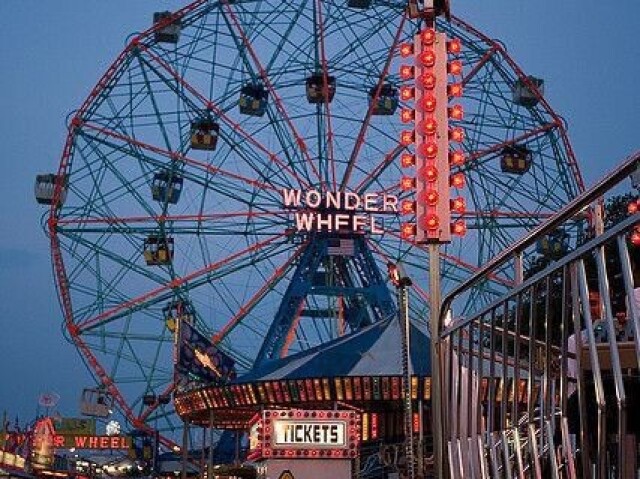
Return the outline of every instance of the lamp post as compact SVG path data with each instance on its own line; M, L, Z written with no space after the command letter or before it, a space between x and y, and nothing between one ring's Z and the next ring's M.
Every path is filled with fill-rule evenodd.
M408 289L412 284L412 280L404 273L399 265L389 262L387 266L389 278L396 289L399 311L399 319L402 332L402 362L403 384L404 425L405 443L405 454L407 466L407 475L409 479L415 479L413 428L412 420L413 414L411 391L410 339L409 303ZM418 454L422 454L421 449Z

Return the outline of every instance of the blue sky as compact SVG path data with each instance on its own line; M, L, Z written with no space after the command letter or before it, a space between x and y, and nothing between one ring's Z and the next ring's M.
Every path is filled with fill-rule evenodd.
M2 158L3 172L0 176L2 234L0 238L0 361L0 409L25 419L34 415L39 393L54 390L61 396L59 408L63 414L75 415L81 389L91 381L75 350L62 336L60 310L52 280L48 242L40 223L45 210L33 201L33 183L36 174L56 170L65 137L65 117L83 101L101 74L122 49L129 34L148 28L153 11L176 9L187 2L150 0L60 0L54 1L22 0L1 0L0 13L4 21L0 36L0 78ZM640 148L640 137L637 132L640 97L636 81L640 76L640 45L636 33L640 2L629 0L616 1L616 8L596 0L533 0L453 0L453 12L492 38L499 38L526 73L545 78L547 100L569 125L569 134L587 185L595 181L627 155Z

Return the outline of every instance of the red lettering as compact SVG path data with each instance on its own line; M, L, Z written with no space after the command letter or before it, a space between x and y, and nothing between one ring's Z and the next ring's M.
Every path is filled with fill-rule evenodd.
M84 448L86 444L87 440L87 437L85 436L75 436L75 447L78 448Z
M92 436L93 437L89 437L89 446L91 449L95 449L98 448L98 437Z
M64 445L64 437L60 435L55 435L57 436L54 436L53 444L55 448L63 447Z
M104 449L109 448L109 437L104 437L104 436L100 438L100 448Z

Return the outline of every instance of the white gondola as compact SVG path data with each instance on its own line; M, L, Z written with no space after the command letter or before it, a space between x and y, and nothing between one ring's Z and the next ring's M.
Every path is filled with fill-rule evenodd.
M513 101L518 105L524 106L529 108L537 105L540 99L537 93L529 85L533 85L539 92L541 96L544 95L544 80L532 76L528 76L526 81L522 79L517 80L513 88Z
M181 30L181 23L179 19L174 19L174 20L160 28L156 29L154 33L154 37L157 42L177 44L179 39ZM173 16L172 12L167 11L162 12L154 12L153 19L154 24L157 24L161 22L168 22Z
M80 404L80 411L82 415L93 417L107 418L112 412L114 402L113 398L108 392L103 389L97 388L85 388L82 393Z
M40 174L36 176L34 190L36 201L40 204L50 205L53 203L55 190L59 176L55 174ZM61 188L58 202L61 206L66 199L67 193L67 178L65 174L60 178Z
M174 255L174 238L151 235L146 238L144 242L144 248L143 253L145 261L148 266L167 265L171 263Z
M152 196L154 200L162 203L166 202L170 204L176 204L179 200L182 191L184 179L177 173L166 171L162 171L155 174L151 184Z
M308 102L314 104L325 102L325 76L321 73L316 73L307 78L306 83L306 94ZM327 84L326 88L328 95L328 102L331 102L334 97L336 90L336 80L334 76L327 75Z

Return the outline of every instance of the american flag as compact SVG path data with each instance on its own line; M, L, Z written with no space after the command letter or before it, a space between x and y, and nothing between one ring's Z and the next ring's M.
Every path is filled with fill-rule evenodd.
M354 256L355 252L354 239L330 238L328 241L327 254L331 256Z

